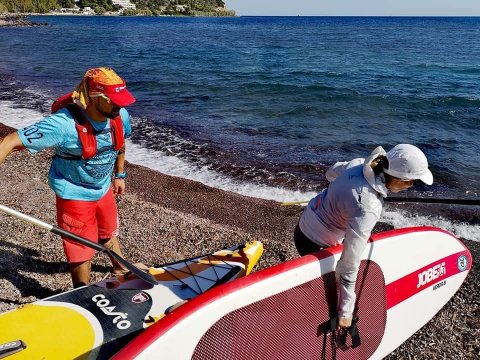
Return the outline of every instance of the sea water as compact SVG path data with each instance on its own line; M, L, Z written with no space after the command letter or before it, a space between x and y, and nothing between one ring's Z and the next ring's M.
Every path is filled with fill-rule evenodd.
M127 17L33 17L32 21L47 22L49 26L30 28L0 28L0 122L21 128L48 114L51 101L74 88L89 67L111 66L123 77L138 100L130 109L135 133L127 144L127 160L170 174L198 181L222 189L279 201L307 200L327 185L324 172L333 163L367 156L379 144L387 150L398 143L414 143L427 154L435 182L433 186L417 185L403 195L476 199L480 198L480 81L480 18L250 17L225 18ZM394 226L438 225L466 238L479 240L480 210L476 207L466 207L450 212L442 205L431 205L419 216L414 205L403 211L390 204L383 217Z

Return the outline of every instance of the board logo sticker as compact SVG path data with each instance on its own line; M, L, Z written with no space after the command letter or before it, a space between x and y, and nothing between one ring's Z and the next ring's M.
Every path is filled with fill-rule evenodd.
M457 260L457 266L460 271L465 271L467 269L468 265L468 260L466 256L465 255L461 255Z
M123 330L127 329L131 326L131 322L127 319L129 314L121 312L114 312L116 306L110 306L110 301L102 294L98 294L94 296L93 295L92 299L105 315L113 317L112 321L118 329Z
M132 302L138 304L142 303L149 300L150 299L148 295L148 294L141 292L139 293L138 293L132 297Z
M427 284L442 276L446 275L446 269L445 262L444 262L437 264L426 270L422 272L418 273L418 281L417 288L418 288Z

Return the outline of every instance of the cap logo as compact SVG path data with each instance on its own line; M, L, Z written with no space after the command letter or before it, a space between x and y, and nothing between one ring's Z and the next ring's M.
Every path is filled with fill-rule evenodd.
M138 304L142 303L149 300L150 298L148 294L143 292L139 292L141 293L138 293L132 297L132 302Z
M119 86L121 87L116 87L115 89L115 93L116 92L118 93L122 91L127 87L125 86Z

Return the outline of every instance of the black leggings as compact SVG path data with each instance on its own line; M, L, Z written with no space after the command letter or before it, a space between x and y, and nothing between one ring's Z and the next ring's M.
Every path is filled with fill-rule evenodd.
M303 255L314 253L324 249L325 248L313 242L308 238L306 237L299 227L299 223L297 225L294 232L294 242L297 250L300 255L301 256L305 256Z

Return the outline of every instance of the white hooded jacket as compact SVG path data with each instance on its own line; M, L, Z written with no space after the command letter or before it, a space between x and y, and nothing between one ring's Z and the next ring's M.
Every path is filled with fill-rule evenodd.
M383 208L383 198L387 196L387 191L383 174L376 177L370 165L373 160L380 155L386 155L383 147L377 147L367 159L360 158L347 162L338 162L327 171L326 176L330 182L330 186L310 201L300 219L299 224L301 230L307 238L321 246L327 247L343 243L343 251L336 268L336 275L340 293L338 307L338 317L352 317L356 298L354 290L360 261L360 257L364 250L373 228L379 219Z

